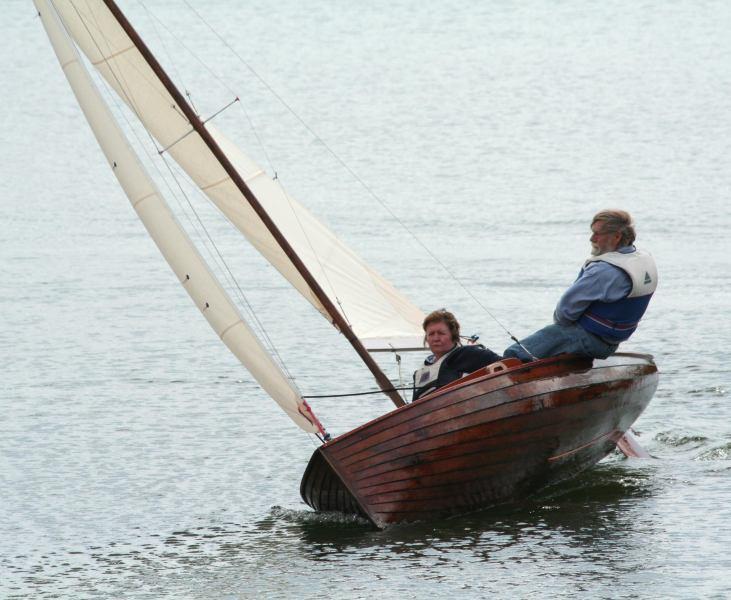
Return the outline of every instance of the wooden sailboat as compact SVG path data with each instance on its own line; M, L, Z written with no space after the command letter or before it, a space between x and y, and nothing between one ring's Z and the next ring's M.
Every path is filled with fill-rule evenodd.
M304 501L317 510L331 510L364 515L379 527L398 522L436 518L506 502L589 467L611 452L651 399L657 385L657 370L650 355L618 354L602 362L567 356L525 364L506 358L407 405L371 356L371 352L419 347L423 313L353 253L210 123L201 120L112 0L34 0L65 74L108 160L134 208L187 292L222 340L298 426L324 441L312 456L300 486ZM295 386L246 322L173 215L124 136L89 75L78 48L156 140L160 151L170 155L219 209L279 271L325 317L347 338L397 409L332 440Z
M515 500L546 485L573 476L607 456L644 409L657 388L657 369L648 355L621 353L601 361L569 356L546 359L527 364L511 358L489 366L337 438L315 450L301 483L301 495L312 508L361 514L380 527L403 521L424 520L461 513Z

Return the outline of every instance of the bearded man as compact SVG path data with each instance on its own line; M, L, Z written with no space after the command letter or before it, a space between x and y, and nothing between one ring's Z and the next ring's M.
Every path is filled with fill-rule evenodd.
M576 280L562 295L554 312L554 323L536 332L505 350L504 357L517 357L524 361L554 356L565 353L577 354L594 358L606 358L615 352L620 344L631 336L645 312L657 285L657 268L650 253L634 248L635 232L630 214L620 210L604 210L595 215L591 223L591 256L584 264Z

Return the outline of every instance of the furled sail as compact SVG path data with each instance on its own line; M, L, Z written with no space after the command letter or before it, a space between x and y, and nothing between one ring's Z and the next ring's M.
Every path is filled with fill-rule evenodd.
M165 201L137 157L90 77L76 49L72 44L53 10L49 0L34 0L63 70L96 137L116 176L140 218L179 280L220 338L252 374L262 387L303 430L311 432L325 433L307 404L272 359L243 319L225 291L213 275L191 241L176 220Z
M220 210L313 306L329 319L328 313L216 158L190 124L172 97L104 3L99 0L57 2L57 8L70 34L89 59L158 141ZM423 313L388 282L369 267L311 214L211 124L205 125L236 170L313 276L365 346L372 350L414 348L421 347Z

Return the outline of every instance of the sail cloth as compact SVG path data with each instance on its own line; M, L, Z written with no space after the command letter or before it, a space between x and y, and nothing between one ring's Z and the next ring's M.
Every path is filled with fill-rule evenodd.
M266 392L280 405L296 424L307 432L325 432L295 388L291 384L244 321L232 301L208 268L204 260L177 221L124 135L92 80L78 53L66 34L47 0L34 0L63 70L90 125L116 176L138 215L179 280L220 338L252 374Z
M72 37L110 85L136 114L161 147L165 148L196 184L272 265L326 318L330 317L305 281L199 135L192 131L191 125L127 34L101 0L57 2L56 7ZM415 348L422 346L423 333L420 327L425 314L366 264L300 204L286 194L284 189L211 124L205 125L242 178L308 269L366 347L371 350Z

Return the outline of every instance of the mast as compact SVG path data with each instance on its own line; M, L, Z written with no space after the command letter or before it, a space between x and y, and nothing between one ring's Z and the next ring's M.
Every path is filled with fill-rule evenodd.
M352 330L350 326L315 279L231 163L200 119L113 0L103 0L105 4L145 60L175 101L193 128L210 150L264 224L290 261L300 274L327 312L336 328L343 334L372 373L381 389L392 401L396 407L404 406L404 402L389 380Z

